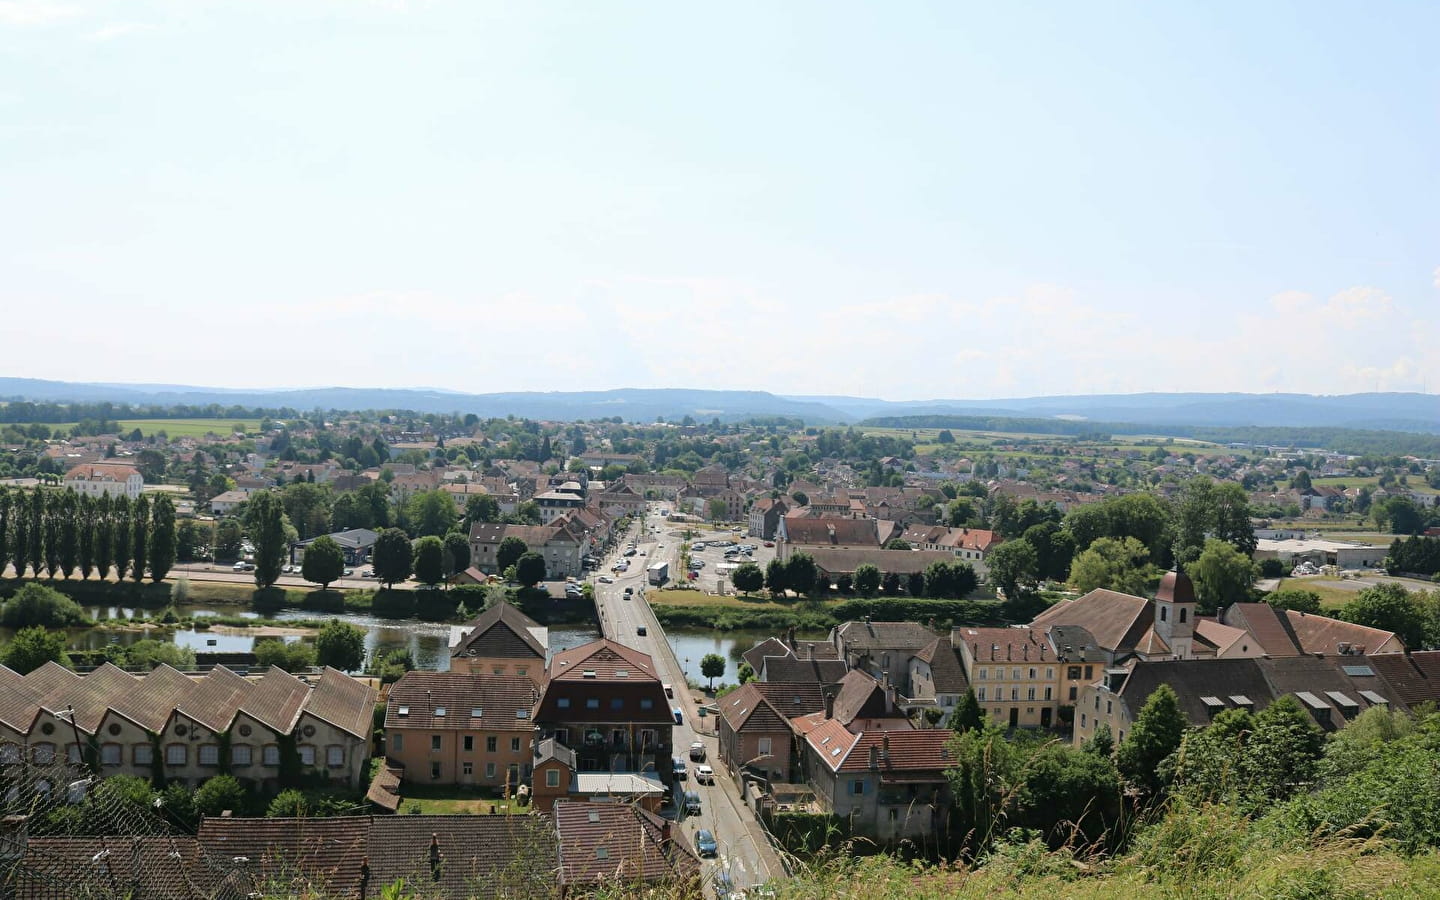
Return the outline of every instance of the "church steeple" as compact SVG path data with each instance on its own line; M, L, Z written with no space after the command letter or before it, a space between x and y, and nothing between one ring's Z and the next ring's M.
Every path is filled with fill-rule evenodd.
M1169 645L1174 656L1182 659L1191 657L1194 631L1195 599L1193 584L1188 576L1182 571L1169 571L1162 578L1154 599L1154 627L1156 634Z

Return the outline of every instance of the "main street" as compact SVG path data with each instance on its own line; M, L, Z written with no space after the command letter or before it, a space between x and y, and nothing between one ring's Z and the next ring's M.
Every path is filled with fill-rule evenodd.
M601 573L613 575L614 583L605 584L592 577L604 635L652 656L660 681L674 686L674 706L682 710L683 723L673 727L673 753L683 759L690 771L686 781L677 782L677 801L684 790L696 791L701 797L701 815L680 818L691 841L700 828L710 829L719 844L719 859L706 862L706 882L712 884L719 871L727 869L736 889L747 888L784 874L779 858L769 844L754 814L739 799L739 784L719 761L714 717L699 718L697 699L709 705L710 699L688 689L682 669L645 598L648 566L659 561L669 561L671 578L685 578L679 567L679 540L666 535L666 519L653 512L616 543L616 550L602 564ZM698 785L687 749L697 739L706 746L706 763L715 769L714 785ZM637 542L637 555L629 557L630 570L611 574L610 568L622 555L629 540ZM632 589L632 599L625 599L624 589Z

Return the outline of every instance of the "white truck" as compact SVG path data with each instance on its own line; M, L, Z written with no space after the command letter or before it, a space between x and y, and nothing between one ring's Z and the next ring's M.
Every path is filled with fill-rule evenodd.
M650 564L647 569L648 583L652 585L662 585L668 578L668 561L661 561Z

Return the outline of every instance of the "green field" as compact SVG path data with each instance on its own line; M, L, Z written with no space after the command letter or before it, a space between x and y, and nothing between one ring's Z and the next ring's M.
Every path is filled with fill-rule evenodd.
M251 419L135 419L137 420L118 420L119 432L124 435L138 428L147 436L164 430L170 438L185 437L200 438L212 433L220 437L228 437L234 425L241 425L247 434L258 432L261 420ZM53 431L67 434L76 422L58 424L46 423Z

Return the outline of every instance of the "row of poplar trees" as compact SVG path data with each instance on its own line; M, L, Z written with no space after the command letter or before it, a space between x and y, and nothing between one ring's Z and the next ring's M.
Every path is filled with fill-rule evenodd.
M119 579L130 577L139 583L148 575L154 582L162 581L174 564L176 551L176 519L174 503L167 494L156 494L153 500L143 495L132 501L122 495L93 497L66 490L0 488L0 572L7 563L14 566L16 577L24 577L28 568L33 577L70 578L77 572L83 580L96 573L103 580L113 574Z

